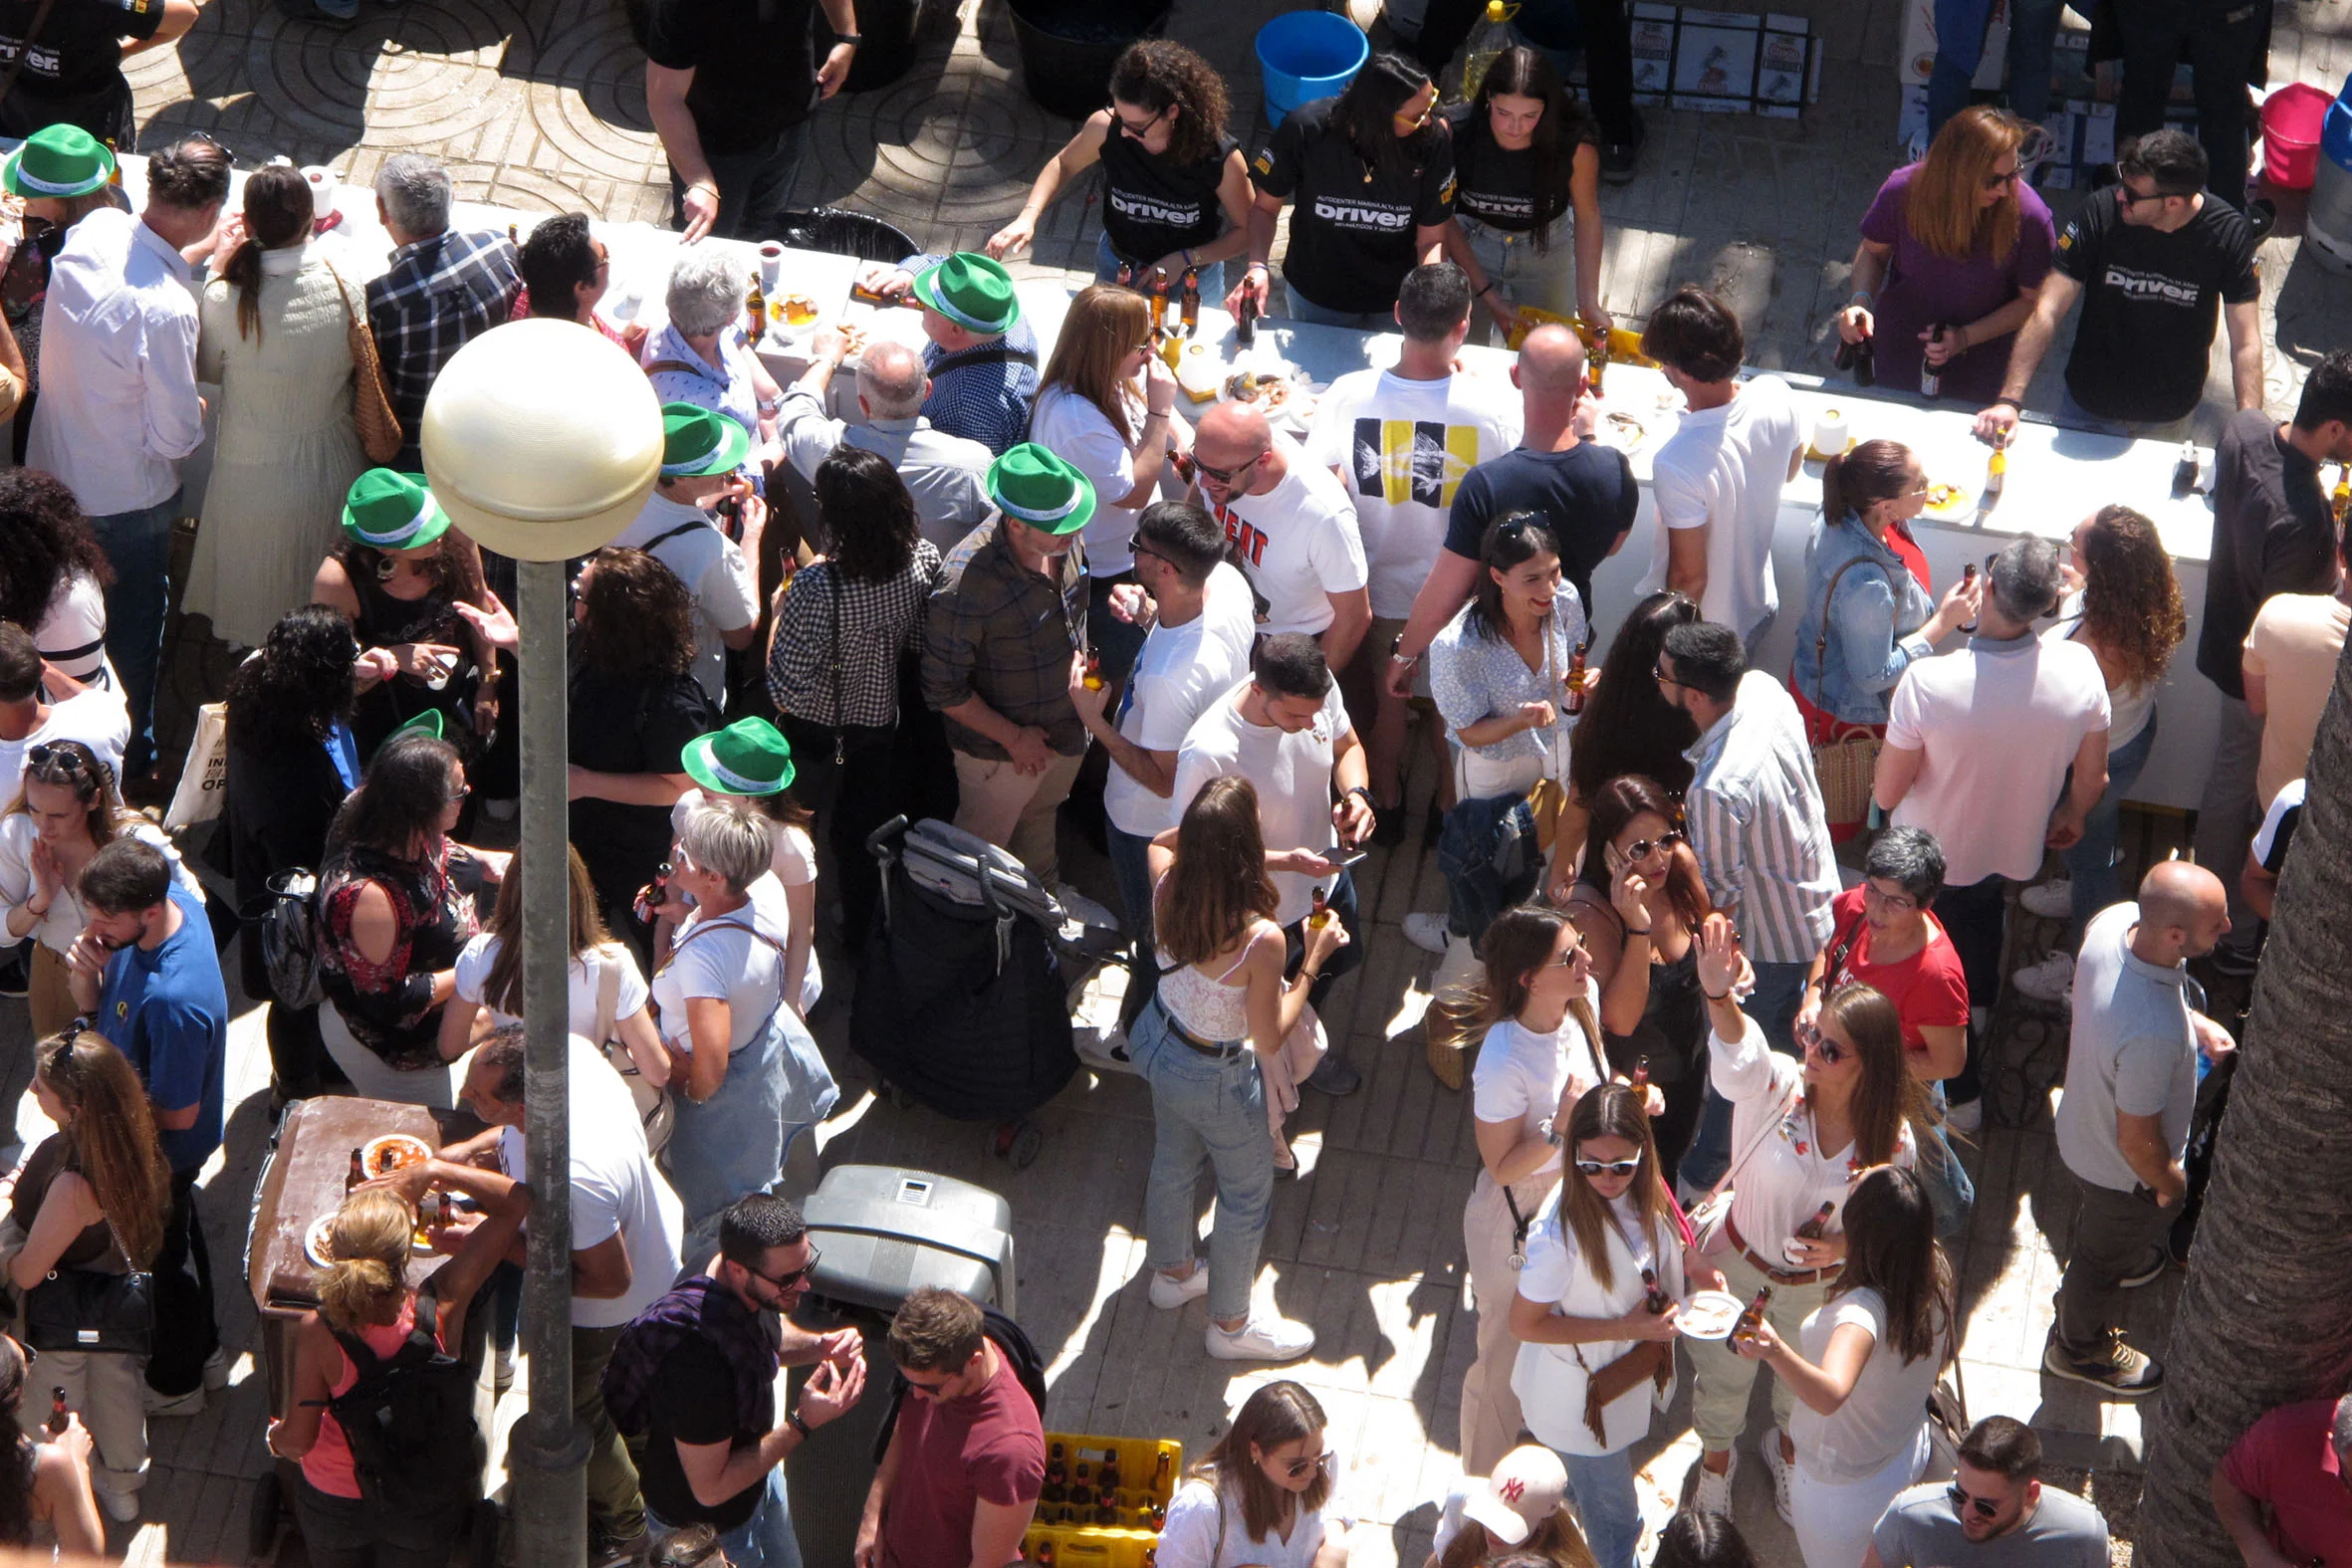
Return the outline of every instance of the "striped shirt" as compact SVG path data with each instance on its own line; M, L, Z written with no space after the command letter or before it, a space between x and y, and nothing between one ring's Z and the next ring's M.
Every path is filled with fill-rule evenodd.
M1706 731L1685 755L1696 771L1686 797L1687 834L1715 906L1734 914L1752 960L1762 963L1804 963L1818 953L1832 931L1831 903L1841 886L1802 720L1785 689L1762 671L1744 675L1731 711Z

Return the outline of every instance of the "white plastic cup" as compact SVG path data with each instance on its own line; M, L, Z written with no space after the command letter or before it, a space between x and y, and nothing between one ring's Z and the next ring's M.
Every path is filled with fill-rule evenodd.
M784 253L784 248L780 242L762 242L758 247L759 271L764 293L773 295L779 286Z
M323 165L303 166L300 171L310 187L315 219L323 219L331 216L336 212L339 193L339 178L333 169Z

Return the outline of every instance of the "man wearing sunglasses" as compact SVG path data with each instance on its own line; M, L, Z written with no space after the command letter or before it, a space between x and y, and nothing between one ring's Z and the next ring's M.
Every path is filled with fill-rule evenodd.
M0 776L12 795L33 751L68 740L81 743L118 775L129 734L128 713L119 694L99 685L81 689L46 665L28 629L0 620Z
M2030 1428L2010 1417L1995 1416L1978 1423L1962 1442L1955 1479L1918 1485L1898 1495L1878 1522L1861 1568L2103 1568L2108 1561L2108 1529L2095 1505L2070 1491L2044 1487L2037 1477L2042 1459L2040 1440Z
M1246 402L1222 402L1206 412L1199 421L1193 450L1202 496L1236 548L1267 607L1259 630L1265 637L1299 632L1317 637L1331 670L1344 670L1371 624L1370 573L1356 513L1337 476L1287 435L1275 433L1262 410Z
M852 1327L818 1336L795 1326L789 1316L806 1295L819 1255L795 1207L766 1193L754 1193L731 1205L721 1216L718 1253L708 1272L682 1279L623 1328L600 1382L601 1403L621 1429L643 1437L645 1502L651 1521L662 1535L696 1522L713 1526L727 1561L737 1568L799 1568L801 1557L791 1521L783 1464L814 1433L857 1406L866 1382L861 1335ZM816 1366L793 1410L777 1421L776 1391L782 1366Z
M2255 231L2234 205L2241 193L2207 190L2208 155L2187 132L2154 129L2122 152L2112 196L2087 200L2058 237L2054 267L2012 344L2000 395L1976 417L1976 434L1991 444L2012 437L2036 369L2078 298L2083 306L2066 368L2059 417L2065 423L2167 434L2196 410L2205 393L2217 317L2227 321L2235 408L2260 409L2264 399Z

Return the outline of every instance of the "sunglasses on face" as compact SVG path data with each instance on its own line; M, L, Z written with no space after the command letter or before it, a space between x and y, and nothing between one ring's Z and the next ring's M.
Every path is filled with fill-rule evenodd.
M1326 1452L1317 1457L1294 1459L1285 1463L1285 1472L1291 1479L1298 1479L1317 1469L1327 1468L1336 1457L1332 1453Z
M1970 1494L1956 1481L1947 1485L1947 1495L1957 1512L1963 1509L1973 1509L1982 1519L1991 1520L1998 1518L1999 1511L1999 1503L1994 1499Z
M1578 940L1570 945L1562 954L1545 962L1539 969L1558 968L1572 968L1577 961L1584 956L1585 948L1582 941Z
M1994 191L2012 185L2020 178L2021 168L2013 168L2005 173L1996 171L1985 176L1982 187L1987 191Z
M2160 201L2178 193L2166 192L2159 190L2142 193L2134 191L2126 184L2119 183L2116 188L2120 204L2128 209L2147 202Z
M1632 1177L1640 1168L1640 1159L1606 1162L1579 1160L1575 1162L1575 1170L1584 1177L1593 1178L1605 1175L1616 1177Z
M1112 115L1122 130L1130 136L1140 139L1162 118L1166 111L1152 113L1139 122L1130 120L1113 106Z
M1264 458L1268 454L1263 451L1252 456L1230 470L1219 469L1194 456L1194 466L1199 475L1222 485L1230 486L1238 477Z
M782 1274L773 1276L763 1273L747 1264L742 1265L747 1273L781 1291L789 1291L810 1278L821 1260L822 1252L812 1245L808 1262L801 1267Z
M1632 860L1638 861L1647 859L1653 850L1668 850L1686 840L1684 834L1678 830L1671 830L1654 839L1638 839L1628 846L1627 855Z
M1849 1053L1847 1048L1822 1034L1816 1025L1806 1024L1796 1031L1800 1047L1808 1053L1817 1054L1825 1065L1835 1065L1842 1061Z
M1680 687L1685 685L1669 674L1662 665L1654 666L1652 673L1654 680L1664 686Z

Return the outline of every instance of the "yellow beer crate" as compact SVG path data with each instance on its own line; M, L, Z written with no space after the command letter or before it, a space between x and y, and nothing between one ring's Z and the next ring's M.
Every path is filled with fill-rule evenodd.
M1046 1568L1153 1568L1159 1520L1183 1476L1183 1446L1173 1441L1048 1433L1048 1471L1033 1525L1023 1539L1023 1561Z

